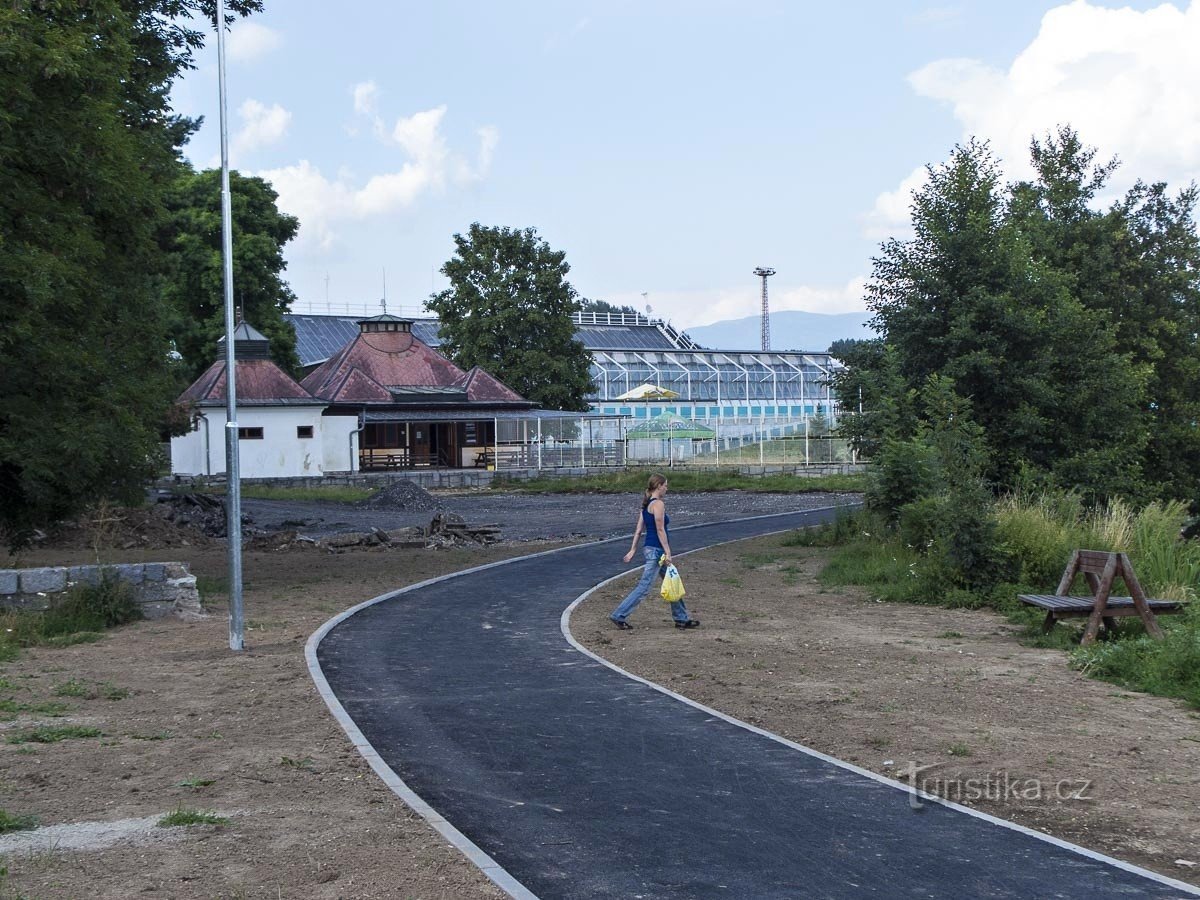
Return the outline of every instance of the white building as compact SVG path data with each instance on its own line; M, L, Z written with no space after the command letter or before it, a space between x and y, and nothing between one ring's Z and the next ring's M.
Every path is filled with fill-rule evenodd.
M311 395L269 359L267 338L244 322L235 330L236 383L240 473L243 478L318 476L327 472L351 470L358 419L356 415L324 415L329 403ZM226 364L223 355L178 398L193 408L193 429L189 434L171 439L172 474L212 476L225 473L226 395Z

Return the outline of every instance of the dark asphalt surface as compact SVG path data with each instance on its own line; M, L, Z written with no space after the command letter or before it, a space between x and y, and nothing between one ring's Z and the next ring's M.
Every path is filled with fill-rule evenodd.
M460 514L471 524L493 523L501 525L502 540L552 540L573 537L607 537L632 534L639 498L638 494L599 494L547 495L516 493L483 492L475 493L438 493L433 495L443 509ZM385 530L416 525L428 525L434 511L380 510L365 506L319 502L273 501L242 499L243 512L251 517L253 527L269 531L293 529L314 537L378 527ZM757 493L741 491L676 494L671 510L673 528L696 523L723 521L731 518L792 511L846 502L846 498L830 494Z
M420 796L535 894L543 898L860 898L1046 898L1179 897L1187 892L935 803L914 811L908 794L712 716L621 675L569 646L559 629L560 612L578 595L623 569L623 542L575 547L457 577L370 606L331 629L316 651L322 670L347 712L388 765ZM828 513L802 513L671 531L675 552L813 522Z

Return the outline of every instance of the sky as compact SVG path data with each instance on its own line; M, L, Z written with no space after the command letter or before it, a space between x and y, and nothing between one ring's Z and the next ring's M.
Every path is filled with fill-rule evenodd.
M1104 159L1121 159L1111 187L1121 192L1139 178L1181 188L1200 175L1200 3L1013 1L934 3L902 1L823 4L769 0L462 0L453 4L358 0L343 4L266 0L266 12L234 25L226 42L230 165L274 184L282 210L300 217L300 233L285 251L297 312L379 313L422 314L425 299L449 283L438 271L472 223L533 229L572 266L568 279L581 296L645 309L683 329L759 313L761 285L754 268L771 266L770 308L833 313L864 310L863 288L882 240L907 237L909 199L926 171L972 135L989 141L1010 179L1027 176L1029 141L1067 123ZM185 151L198 169L221 164L216 36L171 93L176 111L206 120Z

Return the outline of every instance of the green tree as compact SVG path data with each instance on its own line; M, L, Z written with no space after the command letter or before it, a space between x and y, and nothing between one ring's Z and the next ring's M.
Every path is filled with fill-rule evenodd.
M191 378L198 376L218 356L217 340L224 335L224 304L220 187L220 170L188 171L183 172L167 197L169 220L162 240L169 253L170 268L164 291L173 308L172 337ZM282 318L296 298L282 276L286 266L282 247L295 237L300 223L295 217L281 213L276 206L277 194L265 180L230 172L230 187L233 233L234 300L248 322L270 339L272 358L285 369L295 372L299 367L293 328Z
M627 305L616 305L604 300L597 300L585 298L581 298L581 312L618 314L633 315L638 315L637 311L634 307Z
M985 143L973 142L955 148L947 164L929 169L929 180L912 200L914 239L887 241L875 262L866 297L884 346L849 351L861 367L853 376L838 378L837 386L844 408L856 409L861 388L864 406L886 396L886 404L875 411L877 441L892 427L898 440L912 436L911 396L933 375L951 379L958 395L969 400L971 417L983 430L988 447L986 480L1005 488L1030 469L1104 494L1137 490L1143 437L1136 418L1141 383L1129 357L1118 351L1109 317L1084 305L1052 267L1038 259L1024 230L1014 221L996 161Z
M590 357L584 345L576 339L571 315L581 308L575 291L566 279L569 269L564 252L553 250L532 228L485 227L473 222L466 236L455 234L456 253L441 269L452 287L433 295L426 306L439 317L442 351L463 368L480 365L525 397L551 409L586 410L586 395L593 389L589 373Z
M1030 143L1036 179L1013 186L1015 221L1029 237L1035 255L1084 306L1112 322L1116 352L1128 356L1144 389L1142 401L1126 415L1128 427L1138 429L1145 436L1139 443L1145 479L1157 494L1190 499L1200 495L1200 393L1200 284L1200 248L1194 220L1197 191L1193 184L1172 198L1163 184L1146 185L1140 181L1119 201L1102 210L1095 207L1117 165L1116 159L1097 165L1095 149L1085 146L1074 130L1064 126L1044 139Z
M157 241L164 192L179 170L178 148L197 124L173 115L167 100L170 84L202 42L201 34L186 27L188 16L209 13L211 5L178 0L15 1L0 7L0 81L5 99L0 114L0 347L5 369L0 382L0 531L10 544L21 544L32 531L102 498L138 499L146 477L154 473L159 431L175 392L160 279L166 264ZM257 9L257 1L230 4L235 13Z

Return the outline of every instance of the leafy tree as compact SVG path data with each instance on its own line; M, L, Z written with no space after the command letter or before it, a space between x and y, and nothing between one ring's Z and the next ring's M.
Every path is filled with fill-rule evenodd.
M163 242L170 255L170 270L163 294L173 305L174 319L170 333L191 377L196 377L218 356L217 340L224 335L224 298L219 170L194 172L187 170L176 180L166 202L170 216ZM286 266L282 247L295 237L300 223L295 217L281 213L276 206L277 194L263 179L230 172L230 186L233 233L235 302L248 322L270 339L272 356L284 369L298 370L294 331L282 317L296 298L281 276Z
M1139 446L1145 478L1160 495L1178 497L1200 496L1200 381L1200 284L1200 246L1195 227L1196 186L1192 185L1170 198L1164 184L1136 183L1121 200L1101 211L1095 206L1118 162L1114 159L1097 165L1095 149L1086 147L1072 129L1063 126L1045 139L1030 143L1036 178L1014 186L1014 218L1030 239L1035 254L1088 309L1102 314L1112 323L1117 353L1127 354L1144 388L1143 400L1128 416L1131 424L1145 435Z
M581 309L575 291L566 279L569 269L564 252L552 250L533 228L485 227L473 222L466 236L455 234L456 254L440 269L452 286L432 296L427 305L439 318L443 352L465 369L479 364L525 397L551 409L586 410L585 395L593 389L589 373L590 357L583 344L575 338L571 314Z
M581 312L637 315L638 313L634 307L627 305L616 305L603 300L596 300L585 298L581 298Z
M178 0L15 1L0 8L0 78L5 102L0 112L0 351L6 369L0 383L0 530L11 544L20 545L33 530L101 498L134 500L154 468L159 429L174 394L160 279L165 264L157 241L164 192L179 170L178 149L196 124L172 115L167 97L171 80L187 65L203 37L183 24L192 15L211 14L211 4ZM235 13L259 8L256 0L230 4Z
M983 430L989 450L986 479L1003 488L1031 467L1048 477L1087 485L1097 493L1137 491L1142 435L1136 418L1141 382L1128 356L1119 352L1109 317L1084 305L1057 271L1034 253L1029 236L1013 217L997 163L986 144L973 141L954 150L947 164L930 168L928 184L913 197L913 240L888 240L875 262L866 297L883 344L850 351L860 371L836 381L843 407L856 409L862 387L864 405L886 398L872 423L847 422L847 431L873 423L868 439L880 440L891 428L899 440L910 436L913 420L911 398L931 375L950 378L958 395L969 400L971 417Z

